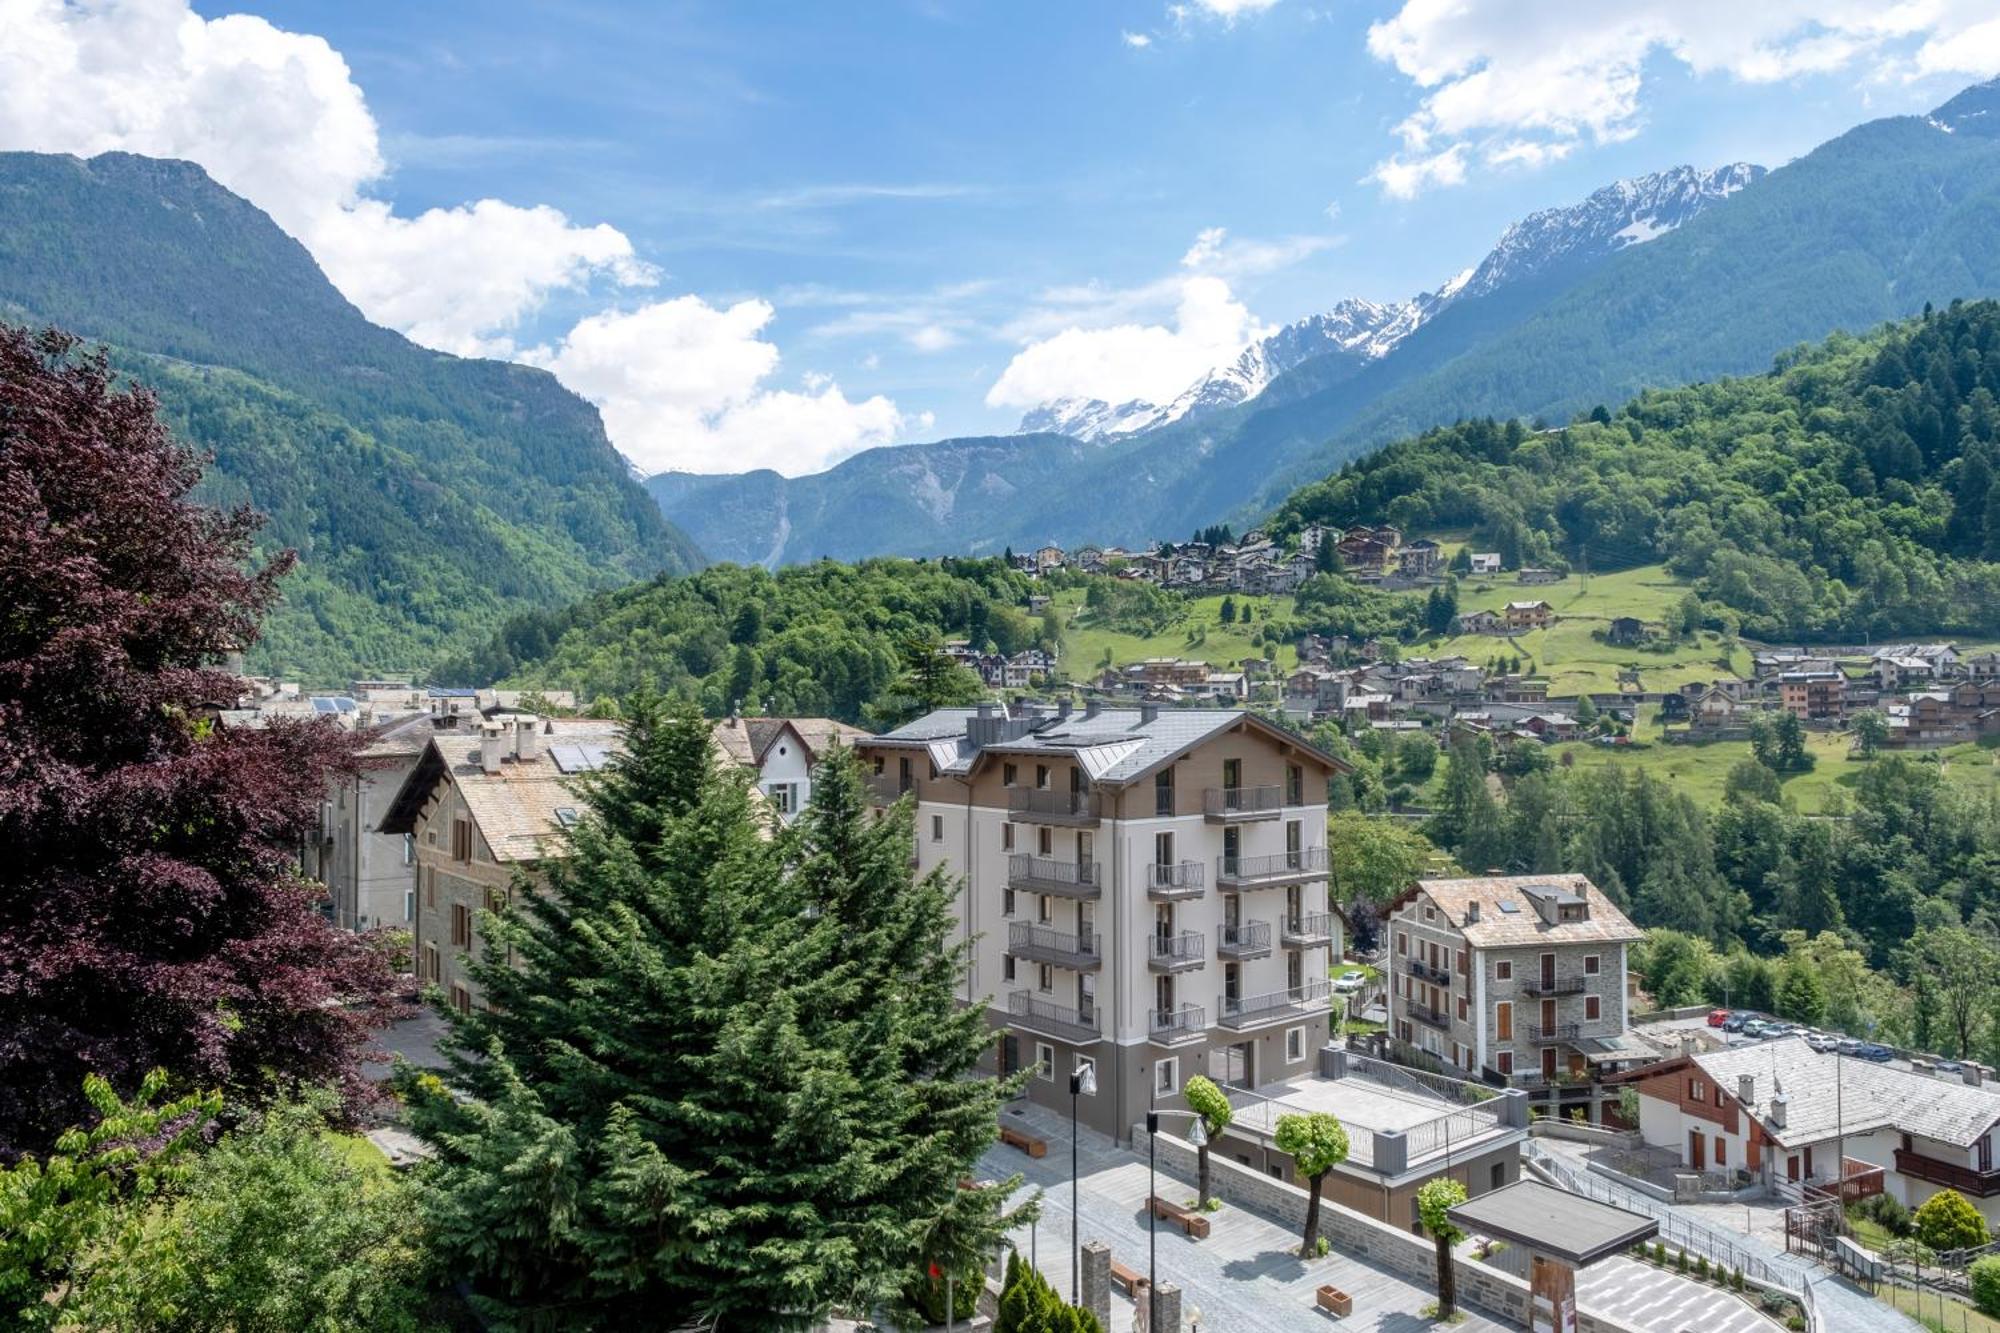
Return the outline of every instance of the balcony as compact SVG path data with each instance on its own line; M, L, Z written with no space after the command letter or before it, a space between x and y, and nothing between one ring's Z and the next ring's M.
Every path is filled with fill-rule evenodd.
M1402 1012L1413 1020L1441 1030L1449 1030L1452 1021L1448 1012L1420 1002L1406 1000L1401 1003Z
M1579 994L1586 988L1587 978L1582 973L1565 976L1560 975L1549 977L1537 976L1523 982L1520 989L1529 996L1550 997Z
M1171 1047L1197 1042L1203 1039L1207 1026L1204 1006L1185 1004L1177 1008L1165 1010L1153 1010L1149 1012L1149 1037L1152 1044Z
M1271 926L1267 921L1244 921L1233 925L1225 924L1220 928L1216 950L1219 957L1240 961L1269 956L1272 951Z
M1080 827L1097 825L1100 821L1100 803L1095 792L1023 788L1010 790L1009 799L1010 818L1020 822Z
M1581 1025L1573 1022L1545 1026L1529 1024L1524 1026L1524 1033L1527 1040L1535 1044L1546 1044L1576 1040L1580 1034Z
M1322 846L1259 856L1222 856L1218 858L1218 886L1229 891L1286 886L1327 878L1327 849Z
M1008 1007L1010 1019L1013 1025L1075 1043L1092 1043L1101 1040L1094 1009L1083 1010L1061 1005L1041 994L1029 991L1015 991L1010 994Z
M1442 986L1452 985L1452 975L1447 969L1437 968L1412 957L1406 961L1406 971L1412 976L1423 981Z
M1238 1030L1291 1021L1324 1011L1330 991L1330 982L1322 979L1286 989L1253 996L1223 999L1221 1021L1223 1026Z
M1956 1163L1933 1157L1913 1150L1898 1148L1894 1156L1895 1170L1904 1175L1953 1189L1969 1197L1990 1197L2000 1193L2000 1170L1981 1171L1962 1163Z
M1329 947L1333 942L1334 914L1329 912L1286 916L1281 918L1280 927L1281 942L1289 948Z
M1096 900L1102 893L1097 864L1038 857L1025 853L1017 853L1009 856L1008 887L1016 890L1076 899Z
M914 788L914 780L906 787L894 771L865 774L864 781L873 803L885 806L893 804L905 792Z
M1174 864L1155 863L1148 867L1148 896L1156 901L1174 901L1198 898L1205 894L1206 868L1204 863L1193 861L1182 861Z
M1154 972L1178 972L1204 967L1206 960L1205 939L1201 932L1187 931L1171 934L1163 934L1156 931L1148 937L1148 964Z
M1075 971L1097 971L1102 965L1101 938L1096 932L1079 935L1028 922L1017 922L1010 925L1007 953L1019 959L1051 964Z
M1216 788L1206 789L1204 796L1204 813L1208 822L1226 824L1276 819L1283 809L1281 788L1276 785L1263 786Z

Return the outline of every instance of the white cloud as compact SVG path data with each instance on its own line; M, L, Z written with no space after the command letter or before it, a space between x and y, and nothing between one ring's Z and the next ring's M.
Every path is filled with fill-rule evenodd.
M1197 14L1232 22L1239 17L1264 11L1274 6L1278 0L1191 0L1187 3L1170 6L1170 13L1181 19Z
M225 186L256 203L312 251L330 277L364 312L433 346L462 353L495 347L555 289L578 286L599 274L622 286L650 279L625 237L607 226L577 227L551 207L523 208L492 199L403 219L365 190L386 172L376 124L343 58L323 38L281 30L262 19L238 14L204 21L181 0L117 0L76 6L56 0L0 0L0 147L88 155L114 150L195 160Z
M205 21L183 0L0 0L0 148L93 155L113 150L194 160L225 186L258 205L310 250L336 286L368 316L439 350L537 360L603 407L613 444L643 465L727 469L761 464L799 472L893 436L904 419L886 398L851 401L830 381L797 391L768 388L779 354L760 334L773 312L760 301L714 310L692 295L583 320L555 350L516 351L519 332L557 290L653 286L659 275L637 257L629 238L609 225L578 226L557 209L488 199L405 217L368 192L388 171L376 123L342 56L319 36L285 31L258 17L233 15ZM813 207L877 198L948 198L968 192L961 185L859 185L812 186L764 201L770 207ZM942 328L910 335L920 345L952 335Z
M1643 123L1643 77L1648 61L1670 58L1697 75L1718 74L1752 84L1853 69L1869 80L1894 80L1944 73L1981 77L2000 73L2000 21L1993 18L1990 0L1910 0L1888 5L1859 0L1640 0L1611 5L1594 0L1407 0L1393 17L1370 26L1367 48L1424 91L1418 107L1397 129L1404 150L1380 162L1370 177L1392 195L1406 197L1427 188L1461 183L1473 151L1491 165L1537 165L1569 153L1578 143L1618 141L1638 133Z
M1150 47L1153 43L1153 38L1145 33L1131 31L1121 31L1121 39L1126 46L1136 49L1144 49Z
M600 313L580 321L557 347L534 349L523 358L544 366L599 406L611 435L642 470L738 471L769 467L790 476L820 470L861 449L892 441L907 426L923 426L923 418L906 420L891 401L879 395L854 402L828 376L807 374L799 390L773 389L766 384L779 366L779 350L761 336L775 312L764 300L747 300L719 309L692 295L647 304L633 311Z

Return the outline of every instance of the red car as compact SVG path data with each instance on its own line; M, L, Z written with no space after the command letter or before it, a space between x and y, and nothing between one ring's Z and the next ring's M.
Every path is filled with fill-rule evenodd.
M1721 1027L1729 1018L1731 1011L1727 1009L1714 1009L1707 1016L1707 1025L1711 1027Z

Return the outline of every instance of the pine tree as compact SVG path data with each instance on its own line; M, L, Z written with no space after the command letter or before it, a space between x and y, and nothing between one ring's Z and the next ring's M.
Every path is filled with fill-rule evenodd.
M839 1306L863 1309L894 1299L929 1266L966 1275L999 1246L1005 1190L959 1188L995 1132L1003 1084L971 1075L987 1043L982 1015L953 1003L966 958L949 931L952 884L937 873L912 883L910 815L871 818L853 760L841 751L817 770L813 801L791 830L760 826L741 775L717 768L704 720L642 696L632 703L623 756L586 791L590 814L572 830L571 856L550 862L547 886L486 922L487 954L473 967L493 1006L453 1020L446 1082L403 1074L416 1128L439 1149L434 1208L440 1247L497 1318L535 1328L641 1325L663 1309L734 1328L794 1327Z

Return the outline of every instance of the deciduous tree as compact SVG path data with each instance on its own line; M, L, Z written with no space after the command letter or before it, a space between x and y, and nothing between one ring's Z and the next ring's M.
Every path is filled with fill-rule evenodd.
M1308 1181L1309 1200L1303 1228L1301 1256L1309 1259L1317 1253L1322 1188L1325 1175L1347 1158L1350 1148L1348 1135L1336 1116L1324 1112L1286 1114L1278 1119L1274 1136L1277 1148L1292 1157L1296 1168Z
M1435 1242L1439 1320L1449 1320L1454 1313L1456 1301L1455 1274L1451 1248L1464 1234L1449 1221L1448 1210L1467 1201L1468 1195L1462 1183L1450 1177L1438 1177L1427 1182L1419 1188L1417 1198L1420 1220Z

